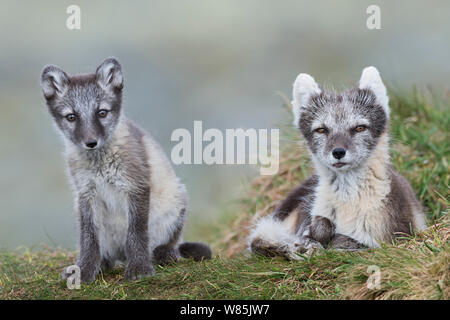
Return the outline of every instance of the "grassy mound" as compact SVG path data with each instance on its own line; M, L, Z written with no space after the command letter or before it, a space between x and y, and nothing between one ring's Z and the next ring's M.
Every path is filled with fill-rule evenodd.
M450 114L450 92L439 98L432 92L420 93L414 90L412 94L402 95L391 94L392 120L391 124L392 146L392 163L412 184L424 206L431 226L424 232L375 249L359 252L341 252L326 250L300 261L292 262L277 258L272 259L245 255L246 239L250 227L257 218L272 211L279 201L283 199L291 189L307 177L311 170L306 150L297 144L298 133L290 128L285 130L284 146L281 151L281 166L278 175L259 177L254 180L238 211L213 228L208 226L209 230L225 230L215 245L216 252L220 253L215 259L199 263L185 260L174 266L157 267L157 276L135 282L123 282L123 267L118 267L111 273L99 275L94 284L82 285L81 290L69 290L59 275L63 268L74 263L76 254L57 249L43 248L23 251L12 251L0 250L0 299L344 299L450 299L450 219L448 213L448 196L449 176L448 169ZM367 284L370 265L380 269L380 287L369 289Z

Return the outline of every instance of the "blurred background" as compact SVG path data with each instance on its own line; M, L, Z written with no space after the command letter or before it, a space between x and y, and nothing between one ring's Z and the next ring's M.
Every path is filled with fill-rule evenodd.
M76 216L73 210L71 190L66 176L62 144L44 104L39 83L40 72L46 63L58 64L69 74L93 72L106 56L116 56L121 63L125 73L124 112L153 134L169 155L174 144L169 138L175 128L193 129L193 120L203 120L203 128L277 128L290 125L291 118L283 107L283 100L278 91L290 96L292 82L300 71L310 73L319 81L340 90L356 83L364 66L373 65L379 69L386 84L398 88L409 88L413 85L447 86L450 73L449 53L450 1L300 1L236 0L132 1L14 1L1 0L0 8L0 247L12 248L40 244L74 248L76 244ZM186 239L202 239L202 233L195 226L216 221L245 190L246 181L258 174L257 168L249 166L231 166L181 165L174 168L188 188L191 201ZM370 30L366 27L367 7L375 3L381 7L381 30ZM81 30L66 29L67 6L75 4L81 7Z

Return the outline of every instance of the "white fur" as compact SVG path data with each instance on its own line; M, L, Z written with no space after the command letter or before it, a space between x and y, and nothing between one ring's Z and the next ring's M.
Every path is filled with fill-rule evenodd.
M299 259L299 256L295 254L295 244L298 240L287 225L282 222L275 219L271 215L259 219L256 225L253 229L248 239L250 245L255 239L260 239L265 241L276 247L285 248L286 252L290 253L290 258L294 260Z
M378 71L375 67L372 66L364 68L359 82L359 89L368 89L372 91L375 95L378 103L382 106L388 118L390 113L389 105L389 101L386 88L383 83L381 79L380 75Z
M94 223L97 227L101 253L101 256L119 258L118 254L121 248L123 248L127 238L128 220L128 199L126 193L105 182L104 179L96 179L96 187L97 193L94 202Z
M300 118L301 108L306 106L309 100L312 95L320 94L321 91L318 85L315 81L314 78L307 74L301 72L297 77L293 85L293 96L292 105L294 117L294 124L297 128L299 123Z
M150 207L149 226L150 248L152 250L158 245L167 242L171 234L173 234L173 229L182 209L187 207L188 196L185 186L181 184L162 149L150 135L145 136L147 154L151 170L151 192Z

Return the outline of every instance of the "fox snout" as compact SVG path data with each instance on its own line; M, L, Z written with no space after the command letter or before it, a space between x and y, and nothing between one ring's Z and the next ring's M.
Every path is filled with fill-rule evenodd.
M340 159L344 158L348 150L352 143L351 138L346 135L346 134L341 133L337 133L331 136L330 136L327 142L327 150L329 150L334 158L339 160Z
M102 146L102 142L104 137L104 131L99 126L94 123L88 123L80 123L78 130L76 130L74 134L78 141L79 145L85 149L90 150L98 149Z
M85 146L90 149L94 149L97 145L97 141L95 140L87 140L89 141L85 142Z
M346 150L343 148L335 148L334 150L333 148L332 154L334 158L339 160L340 159L344 157L346 153Z
M330 136L327 142L327 146L325 150L327 154L326 156L328 164L334 167L339 169L343 167L348 168L351 164L353 160L350 153L350 149L353 147L351 137L344 133L337 133Z
M101 135L97 134L91 134L87 135L81 135L79 140L82 147L83 147L88 150L93 150L98 148L101 147L102 138Z

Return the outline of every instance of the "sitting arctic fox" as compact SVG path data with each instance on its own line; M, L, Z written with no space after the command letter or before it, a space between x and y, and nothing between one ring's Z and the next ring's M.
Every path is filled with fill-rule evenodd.
M259 220L249 237L250 251L268 256L280 255L290 259L298 259L298 254L314 248L330 247L338 249L353 250L371 247L377 247L383 242L387 242L401 234L410 234L414 229L422 230L427 226L421 205L408 182L399 174L392 169L389 159L389 107L386 89L376 68L367 66L363 71L357 88L341 93L327 92L320 88L312 77L306 74L300 74L293 85L293 101L294 125L298 127L305 139L315 167L315 174L294 190L277 208L272 214Z
M70 76L54 64L46 66L41 74L41 85L48 109L64 139L70 179L75 190L75 202L79 217L80 241L80 253L76 264L80 269L82 282L93 282L100 270L105 271L113 267L118 260L126 262L125 279L133 280L154 274L153 263L164 264L171 263L182 257L198 260L211 258L211 250L207 244L182 241L182 232L185 224L187 205L187 191L176 175L162 149L152 136L122 114L123 75L121 66L115 58L107 58L97 69L95 73ZM69 276L64 272L63 277Z

